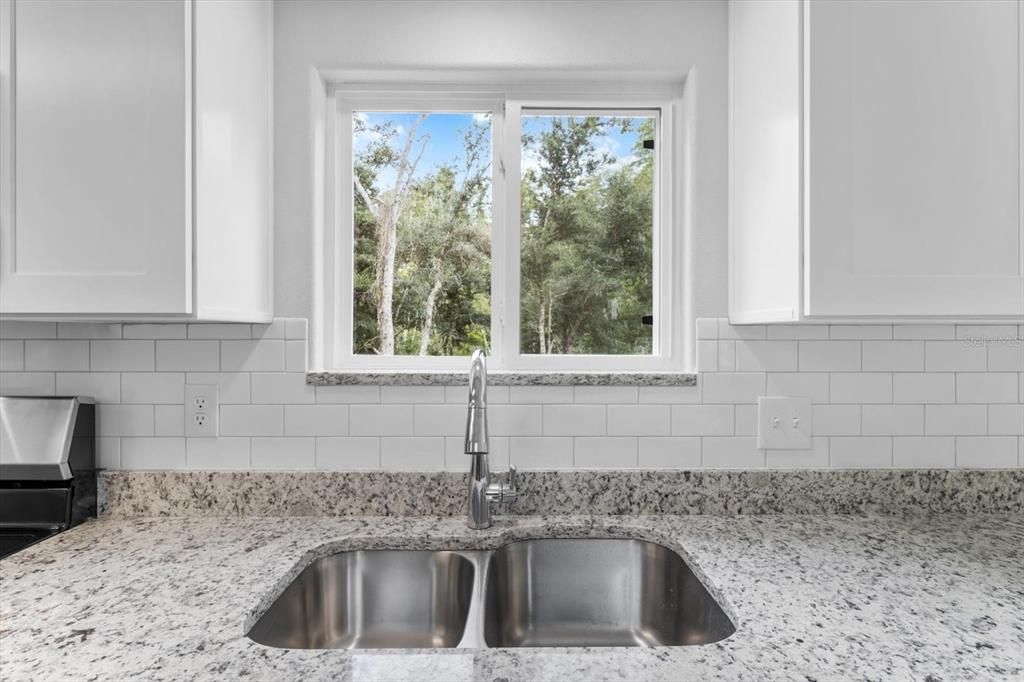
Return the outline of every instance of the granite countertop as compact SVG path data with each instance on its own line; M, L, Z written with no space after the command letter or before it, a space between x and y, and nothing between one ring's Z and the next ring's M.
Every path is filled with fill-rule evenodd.
M838 679L1019 680L1024 673L1024 516L1002 515L858 516L757 516L503 517L489 531L469 531L461 518L209 518L109 519L90 522L0 562L0 666L4 680L93 679L418 680L525 680ZM680 551L734 620L738 630L728 639L704 647L322 651L272 649L246 639L245 630L298 571L316 557L348 548L491 548L513 538L610 536L647 538Z

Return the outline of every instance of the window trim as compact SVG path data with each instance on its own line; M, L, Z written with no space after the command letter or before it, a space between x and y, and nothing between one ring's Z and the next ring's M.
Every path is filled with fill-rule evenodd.
M577 372L682 372L692 367L692 322L685 314L688 307L686 244L687 220L683 208L686 106L678 85L639 88L625 84L571 86L549 83L539 86L494 88L472 83L422 83L326 84L326 107L321 122L324 146L315 183L320 184L324 223L313 227L321 253L315 253L314 306L313 366L331 371L427 372L464 369L467 359L462 357L378 356L352 354L353 288L353 232L350 218L354 205L353 192L338 191L352 174L352 137L346 130L354 110L492 112L492 207L491 366L498 370L518 372L572 371ZM653 355L535 355L518 353L520 313L519 286L520 187L518 181L521 165L521 119L523 110L565 114L577 109L601 115L657 112L653 293L653 311L656 321Z

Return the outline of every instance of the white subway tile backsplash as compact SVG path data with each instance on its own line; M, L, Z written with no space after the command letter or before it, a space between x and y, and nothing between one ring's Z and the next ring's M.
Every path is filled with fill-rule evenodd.
M799 362L799 370L803 372L828 371L861 371L861 341L845 341L803 340L798 342Z
M216 470L246 470L251 468L251 444L250 439L245 437L237 438L220 437L222 438L186 438L186 459L189 469Z
M638 387L634 386L577 386L574 390L574 401L579 404L634 404L638 402Z
M489 429L492 435L499 436L538 436L542 434L542 405L520 405L500 404L488 406Z
M380 398L382 403L444 403L444 387L438 386L380 386Z
M1024 436L1024 404L1007 404L1005 405L989 405L988 410L988 435Z
M675 403L700 403L700 390L698 386L640 386L638 390L638 400L640 404Z
M719 364L718 353L718 340L698 340L696 343L696 366L698 371L703 372L711 372L718 371Z
M307 360L307 342L304 340L289 340L285 342L286 352L286 370L290 372L298 372L305 373L308 367Z
M510 462L521 469L564 469L573 467L573 439L569 437L525 437L519 436L510 438L509 449Z
M354 404L349 407L350 435L359 436L413 436L413 407L409 405L386 405Z
M987 405L925 405L925 434L953 436L962 435L983 435L987 433Z
M248 324L223 324L201 323L188 324L187 335L189 339L249 339L253 337L252 332L252 325ZM283 338L283 333L282 335L274 338Z
M605 405L544 405L543 410L543 435L550 436L601 435L607 434L607 410Z
M829 402L830 380L828 373L790 372L792 373L768 373L766 395L782 397L808 397L815 403Z
M776 340L774 341L737 341L735 365L738 372L782 371L796 371L798 367L798 342L794 341Z
M1017 466L1018 458L1017 448L1018 448L1017 438L1010 436L983 436L979 437L960 436L956 438L956 467L961 468L1013 468Z
M987 365L987 354L984 346L961 340L962 341L925 341L925 370L929 372L986 371Z
M184 436L184 405L154 405L154 436Z
M55 394L59 395L92 397L97 403L121 403L121 374L117 373L93 372L74 372L72 373L57 373Z
M182 323L172 324L147 324L124 324L122 330L122 337L125 339L185 339L187 335L186 325Z
M375 385L340 385L336 386L315 386L316 402L321 403L364 403L369 404L380 403L380 387Z
M988 373L960 373L956 375L956 403L1018 403L1018 378L1016 374L1008 373L986 372Z
M34 396L49 396L54 395L55 387L55 374L51 372L3 372L0 376L0 394L5 395Z
M510 460L525 468L738 467L963 467L1024 466L1024 351L1024 328L1016 325L730 325L722 318L698 320L699 386L490 386L488 393L493 466L503 469ZM284 469L468 469L463 443L466 386L306 386L307 322L301 318L278 318L268 325L35 323L0 321L0 394L87 395L98 400L99 459L108 468ZM756 400L760 395L807 396L813 401L811 450L759 450L756 446ZM184 438L184 383L219 385L221 438Z
M414 433L418 436L454 436L465 433L467 416L467 409L465 405L443 404L421 404L414 407Z
M812 435L827 436L853 436L861 434L861 405L812 405Z
M866 436L912 436L924 434L924 405L862 405L862 433Z
M793 469L797 468L820 469L829 467L829 439L825 437L811 437L811 449L771 449L765 451L766 463L767 468L782 469Z
M574 439L574 466L578 468L633 468L637 466L637 437L579 437Z
M154 352L154 340L95 340L90 342L90 371L153 371L155 367Z
M893 338L893 328L889 325L833 325L830 327L829 338L839 340L885 340Z
M756 448L756 438L750 437L704 437L702 441L702 466L706 468L764 468L766 460L764 451Z
M671 434L678 436L729 436L734 435L735 423L735 405L673 405L672 412Z
M325 404L321 405L284 405L284 436L346 436L349 432L349 406L343 405Z
M96 430L98 436L154 436L154 406L147 405L99 404L96 408Z
M151 404L182 404L184 399L185 373L158 372L147 372L145 373L121 373L121 400L126 403Z
M272 339L270 340L228 340L220 341L220 361L221 369L227 371L273 372L285 370L286 361L285 354L285 341Z
M830 395L832 403L849 404L876 403L893 403L893 375L889 373L877 373L861 372L859 373L832 373L830 381Z
M96 450L97 466L102 469L121 469L121 458L120 454L121 446L121 438L117 437L96 437Z
M671 410L669 405L607 405L607 433L612 436L648 436L669 435L671 431Z
M921 341L905 340L896 341L864 341L862 347L863 351L862 368L864 372L880 371L915 372L923 371L925 363L925 343Z
M256 437L251 439L251 459L252 467L257 470L307 470L316 468L315 438L262 438Z
M187 464L185 438L132 437L121 439L121 467L128 470L166 470L185 469Z
M893 466L897 468L953 468L955 464L955 439L951 437L901 437L893 437Z
M445 463L445 439L441 437L383 437L381 441L381 464L385 469L394 470L443 470Z
M887 468L892 466L892 438L886 437L829 437L829 453L830 467L835 468L851 469L860 468Z
M956 394L955 375L951 373L933 373L897 373L893 375L893 397L895 403L938 404L956 402Z
M736 371L736 347L737 341L731 340L719 340L717 352L718 360L718 371L723 372L732 372Z
M700 376L703 382L702 389L702 398L704 403L716 403L733 404L756 403L758 397L765 395L766 383L766 375L762 373L717 373Z
M987 371L1008 371L1019 372L1024 371L1024 338L1017 340L996 341L988 345L987 352Z
M521 403L537 404L554 403L572 403L574 399L573 394L573 387L569 386L511 386L509 390L509 402L514 404Z
M86 371L90 370L89 342L77 340L26 340L24 354L24 366L27 371Z
M24 368L24 340L0 340L0 372L15 371L22 371Z
M638 442L638 466L642 468L662 468L685 469L699 468L701 464L701 437L639 437Z
M911 324L907 325L895 325L893 329L893 339L922 340L951 340L956 338L955 331L955 326L951 324L937 325L920 324L918 325Z
M279 405L220 405L220 436L283 436L283 407Z
M12 320L0 320L0 339L52 339L57 337L56 327L56 323L50 322L16 321Z
M213 340L157 340L156 345L156 371L204 372L217 372L220 368L220 342Z
M122 336L122 326L118 324L64 323L62 322L57 325L57 337L63 339L120 339Z
M790 340L821 340L829 338L829 326L825 325L770 325L767 329L767 339Z
M248 404L251 400L251 381L249 373L223 373L189 372L186 376L186 383L196 385L218 385L218 399L221 404Z
M316 468L322 470L371 470L380 468L380 439L375 437L321 437L316 439Z
M306 384L304 374L294 373L274 372L276 373L251 373L251 402L255 404L310 404L316 402L316 395L315 388Z

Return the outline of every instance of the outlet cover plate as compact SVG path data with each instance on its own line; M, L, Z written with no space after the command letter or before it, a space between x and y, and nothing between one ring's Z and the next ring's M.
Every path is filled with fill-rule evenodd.
M219 412L219 386L215 384L206 385L186 384L184 397L185 407L185 436L190 437L217 437L219 432L218 416Z
M757 447L763 449L811 449L811 399L806 397L758 397L758 440Z

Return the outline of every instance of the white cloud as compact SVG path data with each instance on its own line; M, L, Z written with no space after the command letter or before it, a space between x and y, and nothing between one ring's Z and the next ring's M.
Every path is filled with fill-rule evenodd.
M478 112L473 114L473 120L475 124L481 127L488 127L491 123L491 114L487 112Z

